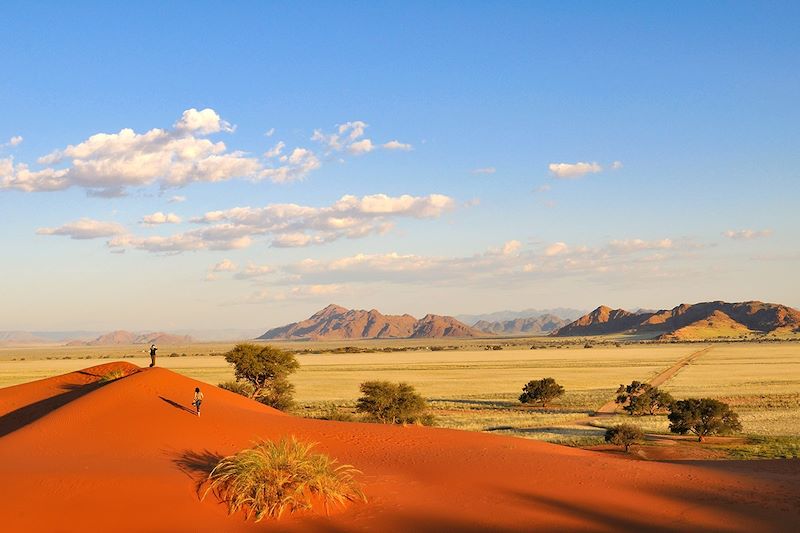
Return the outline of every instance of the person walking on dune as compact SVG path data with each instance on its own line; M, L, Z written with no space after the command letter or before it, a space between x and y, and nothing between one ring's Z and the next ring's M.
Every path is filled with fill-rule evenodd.
M156 363L156 353L158 349L155 344L151 344L150 350L149 351L151 359L151 364L148 366L153 367L154 367Z
M194 399L192 403L196 409L196 413L199 418L200 415L200 410L201 406L204 396L199 387L196 387L195 390Z

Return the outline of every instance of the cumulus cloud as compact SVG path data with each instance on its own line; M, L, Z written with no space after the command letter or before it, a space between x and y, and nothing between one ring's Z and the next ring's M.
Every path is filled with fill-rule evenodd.
M384 149L390 150L409 151L413 149L412 145L407 143L403 143L395 139L387 142L382 145Z
M177 224L181 222L181 218L174 213L164 213L159 211L149 215L144 216L141 221L142 224L149 225L172 224Z
M521 241L516 240L512 240L505 243L502 248L502 255L511 255L517 253L521 249L522 245Z
M173 195L168 201L168 203L182 203L186 201L187 200L186 196L178 195Z
M11 188L29 192L61 190L73 187L82 187L97 195L109 195L109 191L116 193L130 187L139 187L158 183L163 187L179 187L194 182L215 182L240 177L257 179L262 166L259 160L239 151L229 151L224 142L214 142L205 137L212 133L231 132L235 129L212 109L188 109L170 130L155 128L143 133L138 133L127 127L116 133L98 133L79 143L50 153L39 158L37 162L45 167L34 171L24 162L0 169L0 188Z
M4 146L8 146L15 147L21 144L24 140L22 136L18 135L11 137L8 142L3 145L0 145L0 147Z
M272 137L276 131L274 127L266 131L264 135L267 137Z
M81 218L79 220L65 224L59 227L52 228L40 228L35 232L40 235L57 235L70 237L72 239L81 240L110 237L120 235L126 232L125 228L120 224L113 222L108 222L100 221L88 218Z
M624 167L621 161L614 161L611 166L612 170L618 170Z
M223 120L213 109L208 108L198 111L194 107L183 112L182 117L174 124L175 130L205 134L216 133L222 131L229 132L233 132L235 128L229 123Z
M590 163L584 162L578 162L576 163L552 163L548 165L548 169L553 176L560 179L573 179L578 178L590 173L598 173L602 171L602 166L595 162Z
M374 149L374 145L370 139L364 139L351 143L348 147L348 152L354 155L359 155L370 152Z
M768 229L759 230L747 229L741 230L730 230L723 232L723 235L728 238L736 240L751 240L768 237L772 234L772 230Z
M224 142L210 139L211 135L235 132L235 127L210 108L200 110L194 108L184 111L171 128L155 128L140 134L127 127L116 133L98 133L79 143L56 150L37 159L38 169L25 162L16 162L11 158L0 159L0 189L15 189L27 192L55 191L76 187L84 188L89 195L103 197L124 195L127 189L158 184L162 189L180 187L196 182L219 182L233 179L270 180L276 183L286 183L303 179L321 166L320 156L308 148L298 147L286 152L286 142L280 141L258 158L241 150L230 149ZM377 148L371 139L363 138L367 124L361 121L351 121L338 126L334 133L327 134L315 129L312 139L322 144L328 153L341 152L353 155L365 154ZM388 149L404 149L411 147L393 140L382 145ZM13 137L11 144L22 142L22 137Z
M237 265L232 261L228 259L225 259L220 262L214 265L211 270L214 272L235 272L237 269Z
M479 168L476 168L471 171L474 174L492 174L496 173L496 168L494 167L483 167Z
M568 251L568 247L566 243L562 242L558 242L551 244L545 248L544 252L545 256L549 256L550 257L562 254Z
M119 235L109 241L109 246L114 249L131 248L155 252L174 252L205 250L228 250L248 247L254 238L267 237L273 247L302 247L330 242L343 238L360 238L373 234L382 234L391 229L395 219L402 218L430 219L439 217L455 208L456 202L448 196L436 194L425 196L402 195L394 197L383 194L361 196L345 195L328 207L316 207L293 204L272 204L262 207L237 207L225 210L210 211L189 221L202 227L169 236L141 237L129 234ZM166 220L167 215L157 213L151 216L155 220Z
M279 160L281 164L280 166L264 169L260 172L259 176L270 180L276 183L285 183L304 179L308 173L319 168L321 163L316 155L312 152L304 148L296 148L288 155L280 156Z

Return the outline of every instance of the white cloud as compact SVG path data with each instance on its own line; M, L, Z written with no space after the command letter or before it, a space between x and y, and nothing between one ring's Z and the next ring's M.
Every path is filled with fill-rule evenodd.
M750 240L768 237L773 233L771 229L758 230L748 229L744 229L742 230L730 230L723 232L723 235L728 238L736 240Z
M216 133L221 131L228 132L233 132L235 128L229 123L223 120L213 109L207 108L200 111L194 108L183 111L182 117L174 124L176 130L185 132L205 134Z
M71 222L55 228L40 228L35 232L40 235L54 235L67 236L72 239L81 240L109 237L120 235L125 233L125 228L119 223L99 221L88 218L82 218L76 221Z
M636 239L614 240L609 243L609 248L621 252L627 252L658 249L668 249L673 247L673 240L666 238L655 241L645 241L641 239Z
M280 156L282 151L286 144L282 141L278 141L271 149L264 153L265 158L274 158Z
M161 236L141 237L128 234L116 236L107 242L109 248L118 249L133 248L155 253L179 253L188 251L211 250L230 250L246 248L253 242L249 236L238 236L220 234L216 235L198 230L165 237Z
M337 126L337 133L325 133L318 129L314 131L311 140L318 142L327 148L328 152L337 152L347 149L363 135L365 130L368 126L364 121L352 121ZM371 147L371 140L369 144Z
M636 272L649 276L664 276L661 265L688 252L694 253L697 247L688 242L680 243L670 239L651 241L629 239L615 241L596 247L578 245L570 246L563 242L554 243L542 250L527 250L517 241L509 241L501 246L488 248L485 252L463 257L440 257L398 253L366 254L361 253L330 260L308 259L279 267L277 271L285 275L286 282L295 285L332 284L359 284L381 282L404 284L419 283L439 285L486 286L492 284L511 285L529 282L531 276L547 279L580 275L589 276L618 276Z
M618 170L622 168L623 168L623 163L620 161L614 161L611 166L612 170Z
M284 154L285 144L282 140L265 152L260 158L239 150L229 149L224 142L209 140L208 135L234 132L235 128L212 109L191 109L184 111L171 129L154 128L141 134L127 127L116 133L97 133L81 142L39 157L37 163L43 168L33 169L26 162L17 163L11 158L0 159L0 189L15 189L27 192L55 191L80 186L91 196L108 197L125 195L127 189L158 184L161 188L182 187L195 182L218 182L233 179L270 180L276 183L286 183L303 179L311 172L321 167L320 157L308 148L296 147L288 154ZM365 154L375 149L372 139L363 138L367 124L361 121L352 121L338 126L335 133L326 134L316 129L312 139L321 143L331 152L344 152L353 155ZM406 145L393 140L383 145L389 149L405 149ZM13 137L12 142L21 142L21 138Z
M22 143L24 139L19 135L15 135L17 136L12 136L6 144L8 146L15 147Z
M381 146L385 149L390 150L409 151L413 149L412 144L403 143L395 139L387 142Z
M351 143L348 147L348 152L354 155L359 155L370 152L374 149L374 145L370 139L364 139Z
M240 273L239 271L235 276L236 279L244 280L258 278L275 272L275 268L269 265L258 265L252 262L249 262Z
M186 196L178 195L173 195L168 201L168 203L181 203L186 202L187 198Z
M542 184L544 185L537 186L534 190L535 193L544 193L550 191L552 188L552 186L548 184Z
M312 171L318 169L321 165L320 161L314 153L304 148L295 148L290 155L286 155L280 156L279 160L283 165L276 167L263 169L260 173L259 176L270 180L275 183L287 183L304 179L307 174Z
M177 224L181 222L181 218L174 213L164 213L159 211L149 215L144 216L141 221L142 224L149 225L172 224Z
M562 254L568 251L568 247L566 243L562 242L556 242L546 247L544 251L545 255L550 257Z
M250 245L254 237L269 236L272 247L299 247L322 244L343 238L356 239L372 234L382 234L391 229L395 218L436 218L455 208L455 201L447 196L436 194L418 197L407 195L392 197L381 193L360 197L345 195L331 205L324 207L315 207L292 204L271 204L264 207L237 207L225 210L207 212L201 216L191 219L192 223L204 225L203 227L170 236L139 237L132 235L121 235L109 242L111 248L133 248L156 252L176 252L198 250L223 250L244 248Z
M265 134L266 137L272 137L276 131L274 127L266 131Z
M220 262L214 265L212 269L213 272L235 272L237 269L237 265L229 259L225 259Z
M521 249L522 245L521 241L516 240L512 240L507 242L503 245L502 252L503 255L511 255L517 253Z
M0 175L0 188L12 188L30 192L60 190L75 186L101 196L120 195L127 187L138 187L159 183L163 187L178 187L197 181L213 182L242 177L256 179L262 166L259 160L238 151L229 151L223 142L213 142L203 136L218 132L231 132L234 128L211 109L185 111L172 130L156 128L140 134L126 127L117 133L98 133L79 143L50 153L38 159L38 163L46 167L33 172L27 164L21 163L3 169ZM54 168L54 165L67 165L63 168Z
M471 171L474 174L492 174L496 173L496 168L494 167L484 167L480 168L476 168Z
M583 162L576 163L552 163L547 166L552 175L560 179L571 179L578 178L589 173L598 173L602 171L602 167L596 162L589 163Z

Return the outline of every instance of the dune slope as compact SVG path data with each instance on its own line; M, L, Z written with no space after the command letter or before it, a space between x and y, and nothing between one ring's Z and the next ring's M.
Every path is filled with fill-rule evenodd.
M639 461L625 456L574 449L510 437L419 427L399 427L302 419L284 414L233 394L159 368L139 370L120 364L131 375L100 386L95 381L109 369L92 369L0 390L0 521L4 531L374 531L527 531L579 530L600 531L637 530L791 531L800 518L800 461L727 462L672 464ZM257 439L276 439L286 434L319 443L316 448L358 468L370 503L355 504L326 516L314 513L255 524L226 514L225 507L213 497L199 502L195 486L219 457L236 452ZM202 419L194 416L189 407L195 385L206 392Z

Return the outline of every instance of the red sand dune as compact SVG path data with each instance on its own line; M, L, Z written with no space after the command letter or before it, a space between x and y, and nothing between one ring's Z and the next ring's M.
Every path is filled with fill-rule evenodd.
M123 362L0 390L0 529L11 532L92 531L182 532L283 531L422 531L628 531L646 529L653 531L796 531L800 520L800 461L656 463L614 454L575 449L511 437L422 427L400 427L312 420L291 417L234 394L158 368L141 370ZM200 503L195 486L216 458L236 452L258 438L273 439L286 435L320 443L316 448L360 469L369 504L354 504L327 517L320 514L285 517L279 521L245 522L241 515L227 516L225 507L212 496ZM203 418L195 417L188 408L195 385L205 391ZM134 373L104 386L94 382L113 367Z

